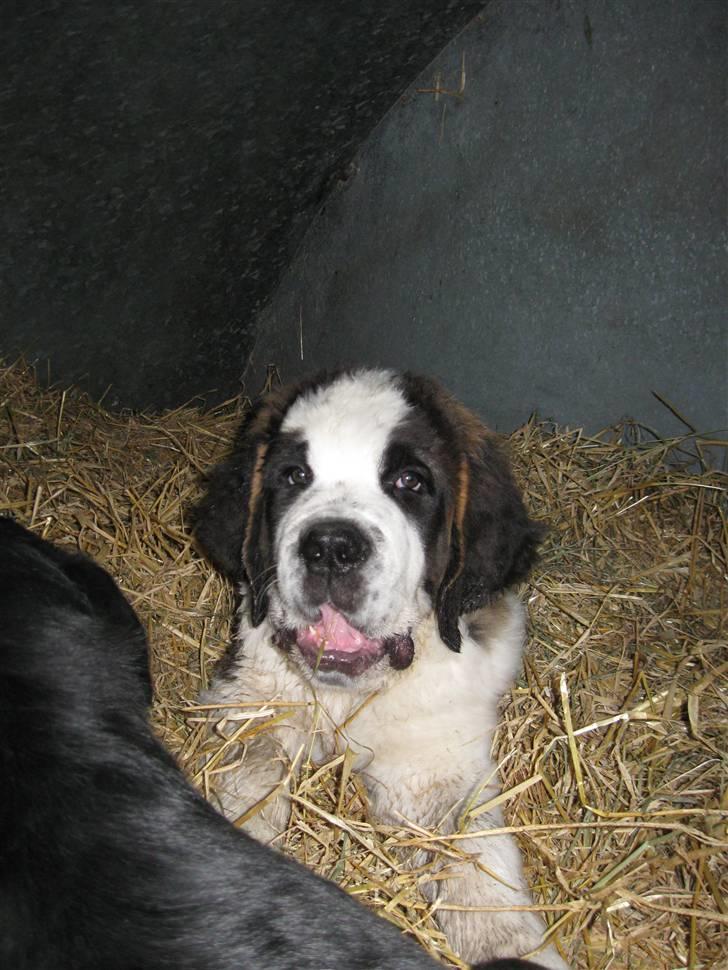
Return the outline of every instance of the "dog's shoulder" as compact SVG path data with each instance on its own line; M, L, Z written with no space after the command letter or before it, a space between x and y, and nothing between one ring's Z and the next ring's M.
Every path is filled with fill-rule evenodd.
M405 671L392 674L389 688L379 692L349 724L347 730L358 746L373 752L369 767L371 774L389 775L399 785L408 777L431 775L443 779L450 773L476 775L482 765L488 763L491 734L497 722L497 706L500 695L509 687L520 662L524 632L524 610L517 598L510 593L462 620L462 650L458 655L444 648L434 618L422 625L415 648L419 660Z
M461 621L464 628L464 637L468 644L468 649L484 680L489 696L500 697L509 687L519 669L526 637L526 610L519 598L510 590L491 598L489 602L477 610L464 616Z
M279 700L302 701L310 699L310 692L306 684L281 653L272 647L273 632L267 620L257 627L253 627L242 617L231 643L215 669L210 686L200 694L200 702L204 704L234 702L238 700L246 702Z

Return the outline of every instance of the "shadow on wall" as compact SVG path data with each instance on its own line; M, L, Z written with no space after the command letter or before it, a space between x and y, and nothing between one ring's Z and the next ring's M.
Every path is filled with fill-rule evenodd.
M0 39L3 139L0 168L4 191L0 286L3 315L0 354L41 361L40 372L62 382L81 381L98 396L111 386L105 403L138 407L175 405L217 387L219 398L235 392L252 343L255 309L268 297L318 205L362 141L398 95L456 31L482 8L482 0L399 0L395 3L364 4L350 0L177 0L173 3L116 4L68 0L63 4L7 5Z

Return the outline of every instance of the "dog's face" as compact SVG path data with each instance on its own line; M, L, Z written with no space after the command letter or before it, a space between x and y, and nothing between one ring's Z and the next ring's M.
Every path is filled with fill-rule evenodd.
M197 536L213 561L236 579L244 579L251 589L253 625L269 618L278 648L289 652L307 676L347 685L364 676L370 686L376 672L407 668L414 658L413 631L434 609L443 641L456 651L460 644L458 617L527 573L541 532L529 521L500 450L479 420L432 381L384 371L358 371L284 390L262 402L245 422L230 460L213 473L208 493L198 512Z

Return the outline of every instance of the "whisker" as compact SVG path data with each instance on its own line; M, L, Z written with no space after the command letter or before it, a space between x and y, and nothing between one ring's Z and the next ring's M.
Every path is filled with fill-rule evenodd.
M275 572L277 566L276 562L270 566L264 569L249 580L250 584L254 585L260 582L269 574Z

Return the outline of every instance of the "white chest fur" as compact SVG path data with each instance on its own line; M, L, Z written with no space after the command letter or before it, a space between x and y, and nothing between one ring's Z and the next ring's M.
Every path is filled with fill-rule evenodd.
M217 795L227 816L237 819L259 802L264 806L244 824L257 839L270 840L287 825L288 807L284 797L267 798L277 789L290 764L304 751L321 762L350 747L357 753L356 767L366 782L373 811L383 822L408 822L452 832L462 805L488 781L478 800L490 798L499 782L490 757L491 734L496 724L498 699L510 685L520 662L524 638L524 609L513 594L505 594L492 604L461 620L462 645L459 654L448 649L441 641L434 618L427 618L415 633L415 661L404 671L389 670L374 691L354 680L348 687L310 681L292 659L274 648L267 622L253 630L242 623L237 660L203 698L204 702L231 705L257 700L285 702L301 705L278 728L255 739L232 769L220 775ZM437 880L424 890L455 906L526 906L530 903L517 846L508 835L474 840L466 848L477 855L482 865L466 864L453 880ZM444 910L439 917L453 947L467 960L519 955L539 947L544 928L539 916L531 912L496 913ZM546 947L537 957L545 966L563 970L566 966L553 947ZM498 810L477 819L480 829L502 824ZM503 881L493 880L483 869L497 872Z

